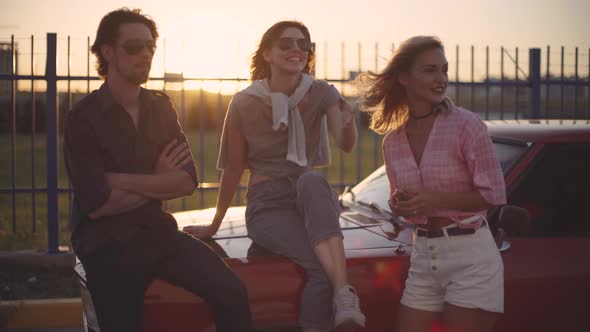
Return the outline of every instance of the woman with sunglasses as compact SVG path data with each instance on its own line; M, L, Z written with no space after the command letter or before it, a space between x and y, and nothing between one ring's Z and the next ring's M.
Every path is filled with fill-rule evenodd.
M306 270L307 281L302 296L299 322L305 332L327 331L336 326L364 326L365 318L360 310L358 297L354 288L348 284L342 234L339 223L339 203L336 194L323 177L310 171L312 167L327 166L330 160L327 132L331 132L337 146L343 151L350 152L356 141L357 132L353 110L334 87L323 81L317 81L309 74L314 64L314 54L308 29L301 23L293 21L282 21L275 24L265 32L252 59L251 72L252 85L236 94L231 101L225 120L218 163L218 168L223 169L215 216L211 225L186 227L186 231L200 238L212 237L219 228L245 168L250 170L247 198L246 221L250 238L268 250L288 257Z
M360 82L368 85L361 104L364 109L373 111L371 128L377 132L385 135L383 142L383 154L386 170L390 183L390 205L395 214L405 217L408 222L415 224L411 264L398 314L398 332L431 331L433 322L441 319L447 331L492 331L497 313L503 312L503 267L501 258L485 218L487 209L506 203L504 179L485 125L478 115L454 105L446 95L448 83L448 65L442 43L437 37L417 36L402 43L383 72L361 76Z

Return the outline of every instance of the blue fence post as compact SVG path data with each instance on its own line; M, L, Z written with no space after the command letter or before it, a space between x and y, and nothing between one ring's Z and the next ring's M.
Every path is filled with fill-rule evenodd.
M541 74L540 70L541 66L541 50L538 48L529 48L529 83L531 90L530 89L529 106L529 114L531 118L536 119L540 118L540 111L541 89Z
M46 95L46 135L47 157L46 161L47 181L47 214L48 236L48 253L59 253L58 242L59 229L58 216L58 188L57 184L58 172L58 163L57 159L58 153L58 134L57 129L58 125L57 98L57 74L56 70L57 64L57 37L56 33L47 33L47 40L46 75L47 90Z

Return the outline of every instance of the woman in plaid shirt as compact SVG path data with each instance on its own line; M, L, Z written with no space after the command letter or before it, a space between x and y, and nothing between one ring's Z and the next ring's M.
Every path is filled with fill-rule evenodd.
M410 271L401 301L398 324L399 331L429 331L435 321L440 321L451 331L491 331L498 313L503 312L503 264L485 219L488 208L506 203L503 175L485 125L476 114L455 106L446 95L448 83L448 65L442 43L437 37L419 36L405 40L381 73L369 73L361 77L360 82L366 84L362 104L363 108L372 112L372 129L384 135L383 152L386 170L390 183L390 205L393 212L416 225Z

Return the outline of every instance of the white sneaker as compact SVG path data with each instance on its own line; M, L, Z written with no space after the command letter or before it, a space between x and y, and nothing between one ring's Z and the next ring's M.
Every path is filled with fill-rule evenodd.
M345 327L349 328L356 327L365 327L365 316L360 309L359 299L355 289L352 286L348 285L339 289L335 294L333 299L335 315L334 322L335 327Z

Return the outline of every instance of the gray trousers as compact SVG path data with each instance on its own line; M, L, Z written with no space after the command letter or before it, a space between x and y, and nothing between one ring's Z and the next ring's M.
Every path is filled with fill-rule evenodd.
M249 187L247 197L246 219L249 236L254 242L268 250L291 259L306 271L307 281L302 294L299 322L302 327L329 329L333 323L333 310L332 303L333 291L332 286L313 249L318 242L335 235L343 236L338 222L340 209L337 195L322 176L314 173L306 173L298 177L278 178L262 182Z

